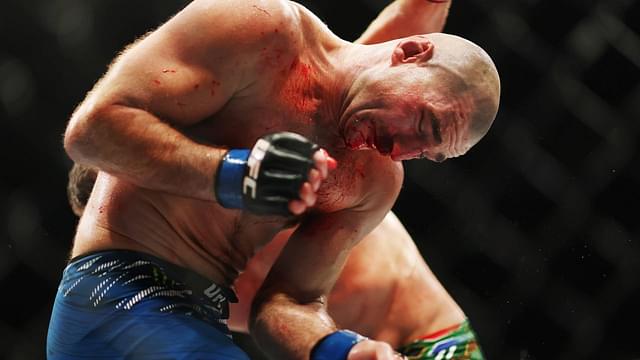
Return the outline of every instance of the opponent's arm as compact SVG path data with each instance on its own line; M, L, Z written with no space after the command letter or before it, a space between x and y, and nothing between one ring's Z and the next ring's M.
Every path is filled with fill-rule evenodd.
M356 41L357 43L370 44L382 42L412 35L429 33L442 31L448 15L451 2L450 0L396 0L387 6L369 26L363 34Z
M276 359L307 359L312 348L325 336L335 331L337 327L327 313L326 297L340 274L351 248L376 226L390 209L399 191L402 179L401 170L378 175L387 180L378 189L372 190L363 205L329 214L313 214L301 224L291 237L256 295L250 320L250 330L255 340L265 353ZM353 349L354 353L371 344L358 344Z

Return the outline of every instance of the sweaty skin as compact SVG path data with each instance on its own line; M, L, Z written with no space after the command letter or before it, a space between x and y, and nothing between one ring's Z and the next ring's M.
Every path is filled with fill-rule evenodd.
M73 256L104 249L129 249L147 252L195 271L223 286L230 286L252 255L293 222L279 217L261 217L220 207L213 196L215 170L226 148L248 148L262 135L283 130L298 132L327 149L339 164L318 190L315 209L297 220L298 225L257 294L250 322L253 337L272 358L306 358L316 341L337 328L326 311L326 297L352 248L383 219L395 200L402 181L402 166L397 160L422 155L439 159L462 155L487 131L488 125L475 129L473 125L495 116L497 105L497 74L476 78L460 92L420 96L428 85L451 75L451 84L461 79L454 71L437 72L461 47L469 46L471 65L483 65L483 55L460 39L439 35L365 47L345 42L329 32L317 18L297 4L281 1L195 1L163 26L125 51L76 111L65 134L65 147L74 161L101 169L74 241ZM361 133L367 144L354 146L354 133ZM430 67L431 58L434 68L421 79L414 73ZM380 144L389 144L390 151L376 151ZM442 141L436 141L436 128Z
M406 344L419 336L432 333L464 320L463 312L438 281L426 265L406 230L393 214L389 213L382 222L351 251L346 264L329 297L329 313L339 327L352 329L366 336L388 342L395 348ZM417 33L441 32L450 6L450 2L435 4L424 1L400 1L392 3L374 20L367 30L356 42L364 44L380 42ZM248 332L248 321L251 304L254 295L294 229L287 229L277 234L275 238L254 255L233 284L240 302L230 305L231 311L229 326L233 331ZM75 164L70 174L70 201L75 213L80 217L95 181L96 172ZM330 162L329 169L333 170L338 164Z
M339 327L351 329L371 338L387 342L396 348L406 344L419 337L462 322L465 318L464 313L442 286L424 261L408 232L393 213L389 212L382 222L351 251L345 266L328 299L329 313ZM247 332L249 310L254 295L291 233L290 229L280 233L251 259L246 268L235 281L235 288L240 302L231 305L230 329L240 332Z
M329 296L328 304L329 313L339 327L351 329L371 338L388 342L395 348L406 344L416 338L462 322L465 318L464 313L439 282L424 261L409 234L394 214L390 211L382 222L357 245L353 248L341 273ZM355 43L372 44L421 33L430 33L442 31L452 2L405 1L393 1L369 26ZM277 234L275 238L250 259L244 271L239 275L234 284L240 302L231 304L230 328L239 332L248 332L248 319L253 296L262 283L273 263L286 243L293 230L288 229Z

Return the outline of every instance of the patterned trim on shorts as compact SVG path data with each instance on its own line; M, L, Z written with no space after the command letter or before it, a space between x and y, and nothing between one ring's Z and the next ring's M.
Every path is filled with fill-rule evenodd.
M398 351L404 355L410 360L483 360L484 357L480 349L475 335L469 323L468 318L462 323L419 338L407 345L400 347Z

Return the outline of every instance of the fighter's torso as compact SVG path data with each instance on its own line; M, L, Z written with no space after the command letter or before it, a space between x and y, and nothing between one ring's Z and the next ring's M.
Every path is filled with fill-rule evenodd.
M265 38L264 47L257 51L259 77L251 86L235 95L212 117L184 130L187 135L196 141L226 148L249 148L263 135L280 131L293 131L308 137L327 149L339 164L319 190L317 204L313 211L330 212L352 207L359 203L374 186L377 178L387 173L400 171L397 164L373 151L355 151L346 149L338 131L327 128L327 124L335 123L334 119L327 119L321 89L316 88L317 70L313 63L314 52L308 39L324 29L317 19L305 19L306 13L300 13L303 24L284 21L269 33L261 32ZM270 216L257 216L243 211L224 209L215 202L190 199L142 188L105 174L101 173L81 222L73 254L108 248L130 248L149 252L173 262L192 268L222 285L229 285L251 256L278 232L297 220ZM211 84L211 91L215 91L215 84Z

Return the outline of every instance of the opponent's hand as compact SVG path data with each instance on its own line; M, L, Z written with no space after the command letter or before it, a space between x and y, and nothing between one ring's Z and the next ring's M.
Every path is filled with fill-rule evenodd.
M389 343L371 340L363 340L353 346L348 355L347 360L401 360L407 358L393 350Z
M337 163L323 150L303 136L288 132L280 132L260 138L251 150L245 149L229 151L221 163L216 183L216 196L222 206L229 208L240 208L257 214L286 215L299 215L315 204L318 190L322 182L328 175L329 169Z

